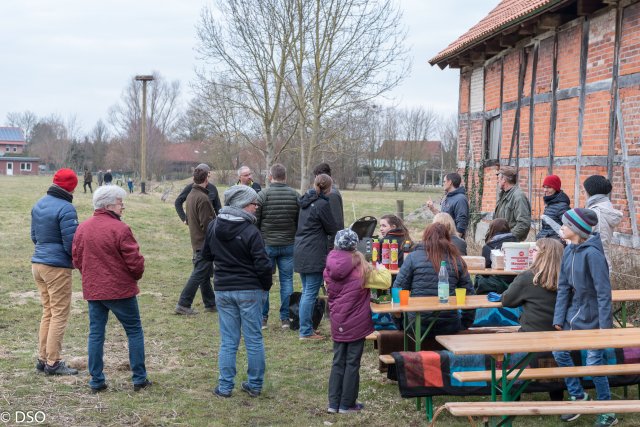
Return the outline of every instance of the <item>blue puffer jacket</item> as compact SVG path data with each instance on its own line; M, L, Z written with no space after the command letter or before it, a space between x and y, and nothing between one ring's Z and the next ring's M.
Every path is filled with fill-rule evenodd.
M565 212L570 209L570 199L562 190L550 196L543 196L545 207L543 214L547 216L556 222L560 227L562 224L562 217ZM535 239L548 238L554 238L559 239L558 235L551 226L544 221L541 221L541 229Z
M438 271L427 257L424 247L420 243L414 251L405 256L403 264L394 282L394 286L411 291L411 297L438 296ZM460 330L466 329L472 324L475 317L475 310L457 310L440 312L438 320L429 334L434 335L446 333L454 333ZM455 271L450 264L450 260L446 261L449 275L449 295L454 296L456 288L466 288L468 296L474 294L473 286L468 273L462 274L462 259L457 259L458 276L456 276ZM421 313L422 324L425 328L432 319L432 313Z
M596 233L583 243L579 245L570 244L564 250L558 284L558 290L554 314L553 325L562 325L564 330L608 329L612 327L612 298L609 272L600 236Z
M51 187L47 195L38 200L31 212L31 239L35 245L35 250L31 260L32 262L56 267L73 268L71 256L72 252L72 242L78 223L76 210L71 202L58 196L63 190L57 187Z
M457 231L462 235L464 235L468 226L469 216L469 205L464 186L460 187L446 194L444 199L441 204L441 211L450 215L454 220Z

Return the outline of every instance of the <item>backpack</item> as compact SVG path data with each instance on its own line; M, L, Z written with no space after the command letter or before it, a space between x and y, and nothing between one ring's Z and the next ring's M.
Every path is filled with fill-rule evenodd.
M299 330L300 326L299 319L299 305L301 297L301 292L293 292L290 297L289 310L290 330ZM317 297L312 312L312 326L315 331L317 329L323 317L325 310L325 300Z

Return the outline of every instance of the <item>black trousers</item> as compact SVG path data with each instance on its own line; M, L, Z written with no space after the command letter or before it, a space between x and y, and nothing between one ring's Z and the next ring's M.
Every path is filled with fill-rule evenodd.
M193 258L193 262L194 268L180 296L178 304L184 307L191 307L197 291L200 288L204 305L206 307L215 307L215 296L211 282L211 278L213 270L213 266L212 262L203 259L201 255L201 251L196 251Z
M334 342L333 349L334 354L332 367L329 380L329 389L328 393L329 401L329 407L335 409L347 409L352 408L356 404L359 391L359 372L362 354L364 348L365 338L354 342Z
M86 192L87 185L88 185L91 192L92 194L92 183L90 182L84 182L83 186L84 192L85 194Z

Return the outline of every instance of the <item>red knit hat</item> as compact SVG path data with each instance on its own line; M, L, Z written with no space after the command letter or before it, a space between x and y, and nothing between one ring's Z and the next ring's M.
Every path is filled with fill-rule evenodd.
M72 169L66 168L62 168L56 172L53 178L53 184L54 184L69 192L73 192L76 187L78 182L78 178L76 174Z
M550 175L545 178L543 182L543 186L546 186L552 188L558 193L561 189L561 181L559 177L555 175Z

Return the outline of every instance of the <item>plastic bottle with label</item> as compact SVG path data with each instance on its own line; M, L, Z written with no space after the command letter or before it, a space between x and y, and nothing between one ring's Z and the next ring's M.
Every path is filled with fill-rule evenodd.
M398 259L399 255L398 250L398 245L397 240L392 240L390 246L390 258L389 269L393 271L399 270L398 269Z
M381 261L382 263L385 268L389 268L390 256L390 247L389 240L385 239L382 244L381 257Z
M439 303L447 304L449 300L449 288L448 271L446 265L446 261L441 261L440 266L438 277L438 293Z
M372 244L371 261L373 266L376 267L379 260L378 258L379 254L379 251L380 247L378 239L374 239L372 240Z

